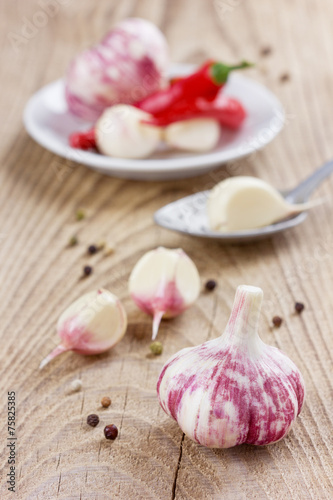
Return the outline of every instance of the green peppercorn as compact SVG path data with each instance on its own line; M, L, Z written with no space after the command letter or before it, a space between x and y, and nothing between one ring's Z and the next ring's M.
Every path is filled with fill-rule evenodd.
M82 209L78 209L76 212L76 220L79 221L84 219L86 214L85 215L85 211Z
M71 247L76 246L78 243L78 239L76 235L73 235L69 240L68 246L69 245Z
M151 352L155 355L159 355L162 354L163 350L163 346L161 342L157 341L155 341L150 344L150 348Z

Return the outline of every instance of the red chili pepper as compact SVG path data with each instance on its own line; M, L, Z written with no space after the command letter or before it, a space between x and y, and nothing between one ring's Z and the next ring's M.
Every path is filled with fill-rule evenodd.
M69 143L71 147L84 150L88 150L96 147L95 133L94 128L90 130L85 132L76 132L71 134L69 138Z
M252 65L245 61L235 66L229 66L222 63L209 60L195 72L188 76L175 81L170 87L156 92L135 104L139 108L157 117L162 115L181 103L191 103L200 97L208 101L214 100L221 87L226 83L229 73L234 70L246 68Z
M179 106L160 116L154 117L150 120L144 122L159 126L166 126L174 122L197 118L214 118L222 125L232 129L236 129L240 127L246 117L246 111L240 102L235 99L220 94L213 102L208 102L203 99L197 99L197 101L185 109L185 106L183 109Z

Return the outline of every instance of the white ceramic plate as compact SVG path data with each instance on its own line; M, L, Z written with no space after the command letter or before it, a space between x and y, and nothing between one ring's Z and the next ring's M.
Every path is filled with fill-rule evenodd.
M142 160L124 159L109 157L100 154L71 148L68 144L68 136L75 131L88 129L91 124L82 121L68 112L64 94L64 80L60 79L47 85L34 94L27 103L24 112L24 123L27 131L34 140L47 149L56 154L67 159L86 165L105 174L123 178L147 180L163 180L190 177L204 173L217 167L222 164L245 156L263 147L271 141L283 127L284 121L284 111L280 102L267 88L239 73L231 74L225 89L225 93L240 100L248 112L248 117L239 131L231 131L221 128L221 138L217 147L209 153L197 154L186 152L161 150L147 159ZM194 65L173 65L170 72L171 76L184 75L194 69Z

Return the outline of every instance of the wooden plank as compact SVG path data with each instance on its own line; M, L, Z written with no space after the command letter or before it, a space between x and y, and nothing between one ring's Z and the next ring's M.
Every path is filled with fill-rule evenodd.
M1 406L5 416L7 391L17 391L18 478L16 498L29 499L254 499L329 499L333 497L332 422L333 409L332 260L332 180L319 189L326 202L312 213L305 224L274 239L244 246L222 246L169 232L154 225L151 215L158 207L177 198L211 186L225 175L225 167L192 180L142 183L109 178L56 157L35 144L23 130L21 120L24 104L35 90L63 74L72 56L101 37L115 21L131 15L147 17L161 26L169 38L172 60L198 62L209 56L229 60L244 58L258 62L249 75L269 86L281 99L287 111L287 123L281 135L267 148L227 168L228 173L257 175L280 187L289 187L333 155L332 84L333 78L332 39L333 7L330 0L282 1L275 5L262 0L202 2L198 0L122 0L64 2L30 38L14 47L11 33L20 34L42 8L37 1L0 2L2 47L1 92L2 141L0 145L2 194L0 255ZM207 450L191 442L158 406L155 390L157 376L164 362L177 350L217 336L224 329L237 285L243 283L261 286L265 293L261 338L287 352L303 372L308 392L305 407L293 430L281 443L261 448L243 446L227 450ZM177 319L162 324L159 336L164 345L163 356L154 359L147 355L152 321L138 310L128 297L127 280L134 263L146 251L158 245L184 248L197 264L203 280L215 278L220 286L211 294L203 293L192 309ZM104 285L122 298L129 315L129 330L123 341L107 354L86 358L70 353L62 356L41 373L36 368L55 343L55 321L64 308L82 293ZM86 245L104 237L116 244L114 254L106 259L99 254L88 259L85 254ZM6 484L6 418L1 419L1 498L12 498ZM116 423L121 433L113 444L104 439L102 429L106 423ZM95 429L86 428L85 419L90 412L98 412L102 423ZM70 395L66 394L70 381L81 377L84 390ZM82 266L89 262L94 266L93 276L80 281ZM73 217L78 206L86 208L88 218L78 224ZM285 319L281 329L271 329L271 317L278 313ZM301 317L293 314L294 300L304 301L306 308ZM98 403L103 395L111 395L112 407L101 410ZM66 250L68 238L77 232L81 245ZM260 50L269 45L272 54L263 57ZM279 81L286 72L291 77L286 82Z

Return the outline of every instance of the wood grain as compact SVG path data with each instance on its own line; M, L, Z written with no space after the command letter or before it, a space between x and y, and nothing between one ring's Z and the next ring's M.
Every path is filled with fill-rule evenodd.
M288 123L277 139L263 150L227 168L229 174L255 174L282 188L291 186L333 155L333 57L333 4L328 0L282 0L278 3L253 0L203 2L199 0L147 0L53 1L60 7L35 34L14 49L10 33L20 34L27 19L32 22L41 7L37 1L0 1L2 46L1 83L1 199L0 223L1 437L1 499L170 499L185 500L218 499L333 499L333 356L332 306L333 300L333 217L332 180L325 183L319 193L327 202L314 210L304 225L270 240L244 246L223 246L169 232L154 225L151 214L162 205L184 195L206 188L225 176L225 167L205 176L177 182L143 183L109 178L52 155L33 142L22 128L22 111L29 96L43 85L62 75L72 57L83 48L98 40L115 22L129 15L146 17L160 26L168 37L173 61L198 62L209 56L232 61L244 58L258 62L250 76L270 87L284 103ZM193 444L159 408L155 391L156 378L164 362L177 350L217 336L226 324L236 286L242 283L262 286L265 296L261 333L263 340L284 350L302 370L308 390L303 412L287 438L274 445L260 448L242 446L226 450L209 450ZM176 319L162 324L159 336L164 345L163 355L152 359L148 354L152 320L136 309L127 293L127 280L134 263L146 251L158 245L184 248L197 263L203 282L210 277L218 280L218 288L211 294L203 293L192 309ZM55 322L63 309L83 292L102 286L110 289L123 300L129 316L129 330L123 341L107 354L86 358L68 352L41 373L36 367L56 343ZM7 491L6 411L7 391L17 391L18 481L15 495ZM86 246L103 237L115 244L114 255L86 257ZM120 436L113 444L103 439L103 427L110 422L118 425ZM94 430L85 424L88 413L99 413L102 423ZM82 379L83 391L67 395L68 385L76 378ZM86 280L79 280L83 265L90 262L95 272ZM280 329L271 329L271 317L278 313L285 319ZM76 208L83 206L89 215L83 222L74 221ZM305 310L300 317L292 312L295 300L305 302ZM105 410L98 406L103 395L112 397L112 406ZM69 237L75 233L81 242L76 248L66 248ZM260 50L271 46L271 54L263 57ZM289 81L280 82L283 73L289 74Z

